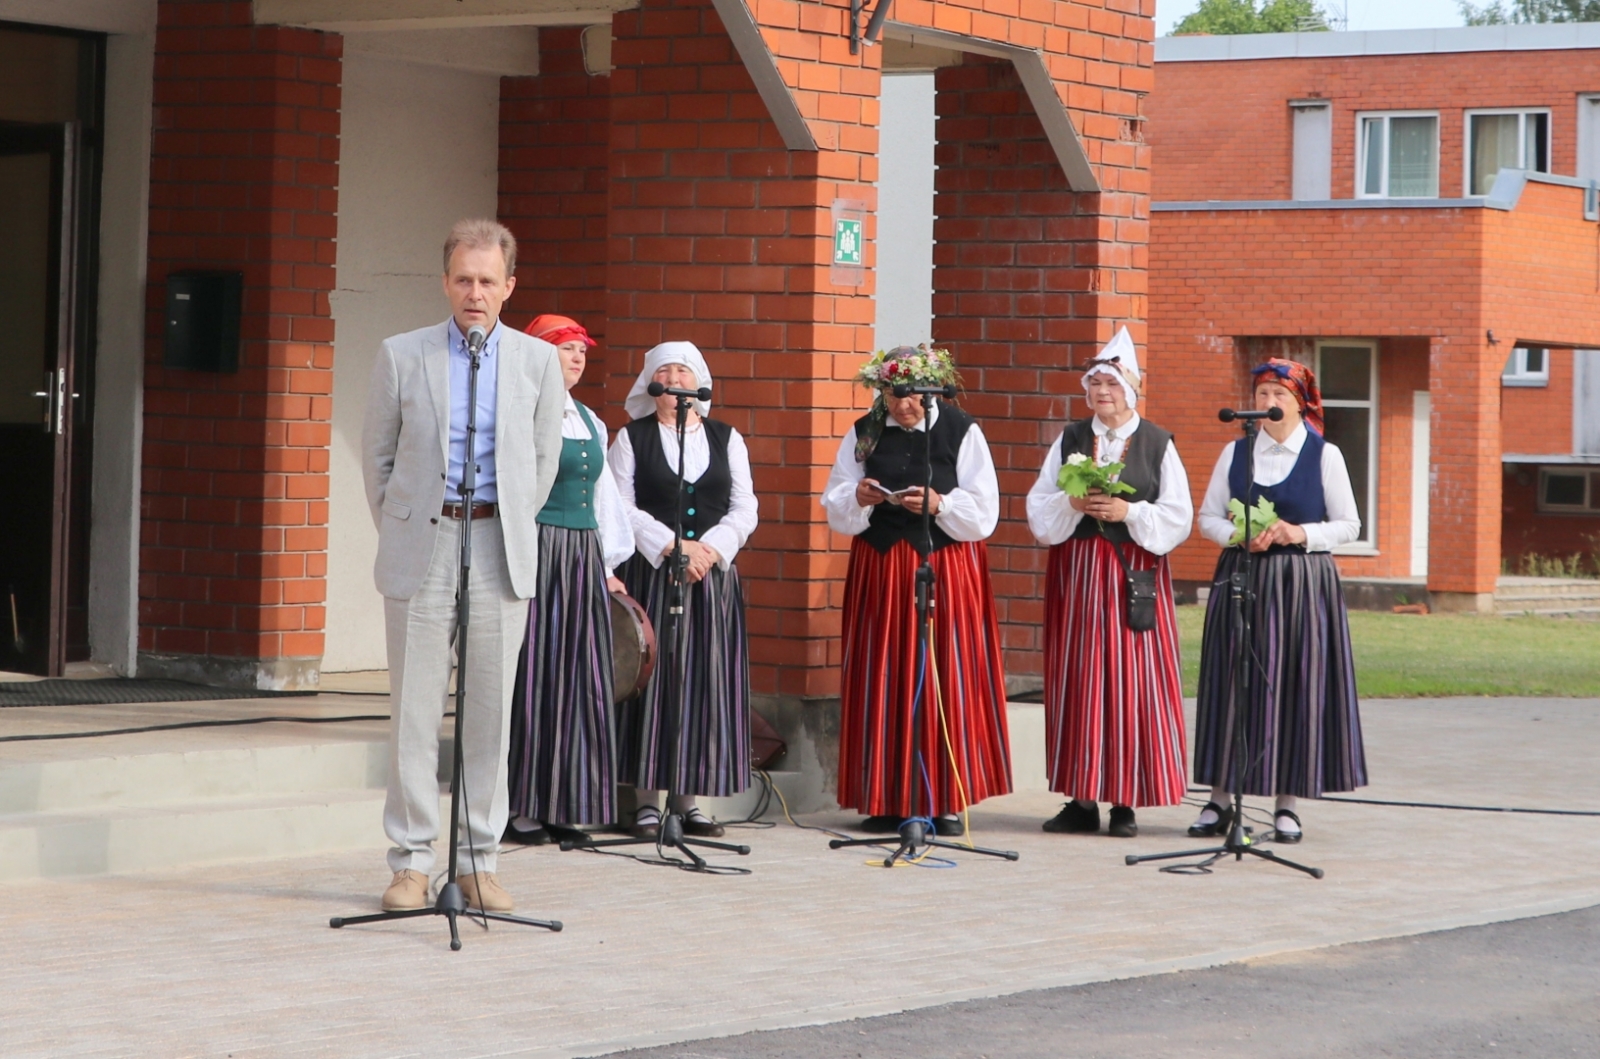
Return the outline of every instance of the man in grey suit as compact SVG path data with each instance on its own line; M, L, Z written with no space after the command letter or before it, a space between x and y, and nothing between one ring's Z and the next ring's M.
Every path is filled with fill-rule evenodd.
M459 882L470 907L511 912L514 903L495 878L497 845L507 819L507 748L510 700L538 559L536 519L558 471L565 390L555 347L503 325L498 314L515 286L516 243L510 231L490 220L470 220L457 223L445 244L443 285L453 313L445 322L385 340L373 372L364 426L363 465L366 493L380 536L374 579L384 601L391 694L391 760L384 820L393 880L383 896L384 910L426 908L435 841L440 835L439 732L455 650L458 550L466 513L459 494L465 457L469 368L467 337L475 326L486 330L478 376L468 648L461 665L467 680L461 781L467 807L459 844Z

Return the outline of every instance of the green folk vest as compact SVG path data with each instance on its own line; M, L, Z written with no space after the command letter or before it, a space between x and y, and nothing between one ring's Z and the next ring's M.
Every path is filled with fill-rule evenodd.
M537 517L537 523L576 530L596 530L598 526L595 510L596 481L605 472L601 432L585 408L578 403L579 412L589 429L591 437L584 440L563 438L558 473L546 503Z

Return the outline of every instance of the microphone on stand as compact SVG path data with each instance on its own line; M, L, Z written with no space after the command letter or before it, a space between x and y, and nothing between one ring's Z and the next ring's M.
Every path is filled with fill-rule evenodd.
M1221 422L1227 423L1236 420L1259 420L1282 421L1284 414L1280 407L1273 407L1265 411L1242 411L1226 408L1219 410L1218 417Z
M469 330L466 337L469 354L476 355L481 351L487 339L488 333L482 325L474 325Z
M712 391L710 387L702 387L696 390L673 388L659 382L650 382L647 387L648 396L657 397L664 395L670 395L692 399L708 403L712 397Z
M892 393L897 398L903 398L914 394L939 396L952 400L956 397L957 388L953 383L940 386L928 386L920 387L902 383L892 386Z

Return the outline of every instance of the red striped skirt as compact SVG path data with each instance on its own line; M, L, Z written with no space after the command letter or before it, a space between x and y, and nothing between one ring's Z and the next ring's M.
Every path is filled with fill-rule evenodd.
M916 739L911 724L918 671L918 636L914 577L921 558L909 544L900 540L885 555L858 538L851 549L843 612L843 660L838 801L869 815L943 815L1012 789L1005 691L999 635L984 543L957 542L931 553L936 582L932 645L938 672L938 693L930 683ZM924 784L921 804L912 807L912 774L918 749L924 750L931 787ZM936 708L942 703L943 724Z
M1157 625L1147 633L1128 630L1125 618L1125 577L1107 539L1099 536L1070 540L1050 548L1045 602L1046 720L1047 769L1051 789L1069 797L1135 807L1179 804L1186 790L1186 754L1176 619L1168 561L1132 544L1123 547L1132 569L1157 568Z

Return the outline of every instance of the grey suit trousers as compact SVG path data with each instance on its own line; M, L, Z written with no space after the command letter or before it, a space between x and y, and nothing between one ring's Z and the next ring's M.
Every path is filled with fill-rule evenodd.
M409 869L431 874L435 863L434 843L440 836L439 736L443 714L454 697L448 695L449 678L456 653L456 590L462 522L441 517L431 562L421 587L410 600L384 598L391 695L391 760L384 820L386 834L394 844L387 857L391 871ZM518 656L526 629L529 601L515 597L508 572L501 520L480 518L473 523L468 640L463 666L467 690L463 723L463 818L458 847L458 872L495 871L498 842L508 819L507 750L511 698Z

